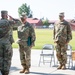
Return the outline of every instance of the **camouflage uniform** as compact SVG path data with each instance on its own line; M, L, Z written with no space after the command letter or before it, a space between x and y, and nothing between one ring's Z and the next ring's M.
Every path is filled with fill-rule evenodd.
M26 23L21 25L21 26L18 27L18 34L19 42L18 40L19 48L20 56L21 64L23 67L23 68L27 67L30 68L31 64L31 47L29 46L33 45L34 45L35 37L35 32L33 27L31 27L33 26L29 24L31 23L26 22ZM27 41L28 41L28 37L31 37L31 44L32 45L28 46Z
M11 27L13 27L14 22L12 21L10 21L6 18L2 18L0 21L0 68L2 75L8 75L9 74L9 70L11 65L11 60L13 52L12 49L12 45L10 39L11 39L10 36ZM0 13L5 15L6 14L7 16L7 11L0 11L2 12Z
M67 46L67 42L69 42L72 38L71 28L69 23L65 20L57 22L56 21L54 28L54 41L56 41L56 44L55 49L56 47L56 52L57 58L60 64L66 64L67 60L67 52L66 54Z
M9 72L9 70L11 63L12 52L13 54L12 49L9 39L10 35L9 36L10 26L9 21L5 19L1 19L3 20L0 20L0 70L4 72Z

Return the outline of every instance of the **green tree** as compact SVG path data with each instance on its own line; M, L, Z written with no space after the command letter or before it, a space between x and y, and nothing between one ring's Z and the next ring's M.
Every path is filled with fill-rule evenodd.
M46 20L41 21L44 23L42 24L48 26L49 25L49 21L46 17Z
M28 7L26 3L24 4L22 4L18 9L19 16L21 16L22 13L26 13L27 17L29 18L33 17L32 12L29 5Z

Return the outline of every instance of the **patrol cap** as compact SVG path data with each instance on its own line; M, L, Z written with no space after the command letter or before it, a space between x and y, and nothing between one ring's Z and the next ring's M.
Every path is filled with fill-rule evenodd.
M2 10L1 13L3 15L8 15L8 11L4 10Z
M62 12L58 14L60 15L58 16L64 16L64 12Z
M26 13L23 12L20 17L21 18L27 17Z

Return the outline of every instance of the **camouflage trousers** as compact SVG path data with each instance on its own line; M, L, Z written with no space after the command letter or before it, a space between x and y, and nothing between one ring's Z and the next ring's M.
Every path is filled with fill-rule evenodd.
M9 68L10 70L12 56L13 52L12 51L12 47L9 40L0 40L0 69L2 72L6 72L9 73Z
M31 65L31 48L28 46L19 45L19 49L20 55L21 64L25 69L26 65L29 69Z
M60 64L64 64L64 66L67 62L67 51L66 53L67 48L67 44L63 44L63 45L57 43L55 47L56 49L56 55L58 60Z

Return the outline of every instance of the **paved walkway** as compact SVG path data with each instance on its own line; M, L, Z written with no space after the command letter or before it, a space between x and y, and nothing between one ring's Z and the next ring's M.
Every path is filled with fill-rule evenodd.
M46 63L44 66L42 62L39 68L38 63L39 65L40 51L42 50L32 50L31 53L31 63L30 74L28 74L29 75L75 75L75 68L69 68L68 70L68 68L65 70L57 70L57 66L52 65L51 68L49 63ZM27 74L20 74L19 72L22 68L22 67L20 63L19 53L18 49L13 49L13 54L12 63L10 71L10 74L8 75L27 75ZM55 60L56 60L56 59L55 58ZM0 73L0 75L1 75L1 74Z

